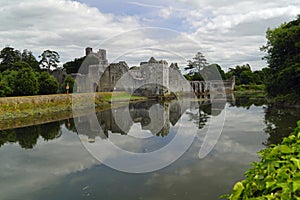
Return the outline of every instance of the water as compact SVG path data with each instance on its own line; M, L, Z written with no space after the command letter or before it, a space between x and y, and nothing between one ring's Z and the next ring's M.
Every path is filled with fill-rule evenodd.
M243 179L243 173L248 169L251 162L258 160L257 152L269 144L276 143L296 126L296 122L300 117L299 109L293 109L269 107L260 99L248 97L227 98L227 102L219 102L213 108L209 102L193 102L181 111L178 102L160 104L153 102L149 102L133 104L127 107L103 111L97 114L98 121L101 126L101 132L93 130L93 125L87 116L59 121L40 125L1 131L0 140L0 200L18 199L29 200L41 199L45 200L62 199L120 199L124 200L139 199L153 200L178 199L217 199L221 195L230 192L234 183ZM125 173L108 167L100 162L87 151L86 147L95 146L105 153L104 145L109 141L130 152L141 153L153 152L171 143L177 136L183 144L193 131L197 134L190 147L180 158L170 165L159 170L147 173ZM199 159L199 151L205 142L205 137L210 127L213 134L218 132L220 125L212 122L222 122L222 116L225 116L225 122L220 135L214 135L209 143L214 148L203 158ZM177 148L170 148L168 154L161 153L164 159L178 150L180 143ZM120 164L132 164L133 160L123 159ZM113 152L106 152L106 156L113 156ZM155 165L159 159L154 159L152 164ZM124 119L119 122L115 118ZM215 146L213 139L217 139ZM75 124L80 126L76 129Z

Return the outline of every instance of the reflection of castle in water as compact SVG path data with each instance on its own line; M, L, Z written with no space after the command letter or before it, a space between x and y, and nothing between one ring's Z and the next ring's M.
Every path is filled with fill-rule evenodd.
M183 114L185 113L190 115L191 120L195 120L195 123L199 129L203 127L211 115L219 115L225 107L226 101L226 97L212 96L207 101L185 101L159 102L161 103L151 101L145 102L132 103L125 107L114 108L96 113L97 118L93 118L94 114L83 116L77 118L77 128L79 133L88 136L90 142L94 142L97 136L103 139L108 137L109 133L116 133L124 135L127 135L134 123L139 123L142 130L149 130L154 135L163 137L169 134L170 126L175 126L178 122ZM187 112L192 109L197 111L197 115ZM227 97L227 100L232 101L232 97ZM214 101L214 107L210 106L212 101ZM99 124L101 128L99 129Z

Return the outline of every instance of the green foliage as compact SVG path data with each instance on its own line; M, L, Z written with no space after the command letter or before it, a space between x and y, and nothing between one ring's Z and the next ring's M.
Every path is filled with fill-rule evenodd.
M222 69L220 65L216 64L209 64L204 56L201 52L197 52L195 56L192 60L188 60L188 64L186 68L183 69L188 70L188 73L184 75L187 80L194 81L213 80L221 80L219 79L225 80L226 78L225 72ZM178 63L175 63L175 67L176 65Z
M31 66L33 70L38 71L40 71L39 63L34 56L30 50L24 49L21 55L21 61L25 62L30 66Z
M53 76L46 72L43 72L39 74L38 73L39 90L39 94L45 95L48 94L53 94L57 93L59 86L58 82Z
M64 64L63 67L64 68L66 69L67 74L76 73L77 73L84 60L86 57L85 55L84 57L78 58L76 58L72 61L70 61Z
M19 50L15 50L14 48L10 47L6 47L1 50L0 55L1 62L0 65L0 73L2 70L2 72L6 70L15 70L19 69L17 67L19 66L14 66L16 63L23 62L27 63L30 67L36 71L40 71L39 64L38 62L32 53L32 52L26 49L21 53Z
M285 200L298 199L300 198L300 121L297 122L298 127L287 137L279 144L271 146L260 152L261 158L261 162L255 162L251 165L254 166L245 173L247 179L236 183L230 195L222 196L231 200L248 199L281 199Z
M236 81L236 85L245 84L249 84L251 82L252 84L252 79L251 75L252 73L251 68L249 64L244 65L240 66L239 65L234 68L229 68L229 70L226 74L227 78L232 78L230 77L235 76Z
M246 91L252 90L259 91L257 90L264 91L265 89L265 85L247 84L249 85L242 84L240 85L236 85L235 88L236 91L244 91L248 90Z
M8 69L16 62L21 61L21 54L19 50L15 50L14 48L10 47L4 47L0 52L0 60L1 58L0 67L0 72L2 72Z
M13 91L11 87L9 87L9 85L6 79L4 79L1 75L0 73L0 97L3 97L12 95Z
M24 95L24 96L37 94L39 89L38 82L38 80L35 73L32 69L27 68L23 68L23 69L18 70L15 79L14 95L16 96L20 96Z
M229 70L226 74L227 79L232 78L230 77L235 76L236 81L236 85L261 85L266 83L266 78L268 75L269 69L267 68L263 68L262 70L254 71L253 73L249 64L247 64L245 65L239 66L239 65L234 68L229 68Z
M14 70L6 70L6 71L2 73L2 77L1 81L2 81L4 88L3 86L2 95L5 96L12 96L14 95L15 85L16 75L17 77L18 72Z
M61 88L62 93L66 93L66 87L68 84L69 88L69 93L73 93L74 83L75 85L75 80L72 76L68 75L69 76L66 76L62 85Z
M28 69L32 69L30 65L26 62L20 61L13 63L10 69L8 70L13 70L18 71L18 70L27 68Z
M285 23L278 27L272 30L270 29L267 30L267 44L260 49L268 54L264 57L268 62L270 70L266 87L267 92L270 96L275 97L279 95L295 94L299 100L300 98L300 43L300 15L298 18L288 23Z
M41 67L44 68L46 68L49 73L51 69L51 67L57 68L58 66L60 56L59 55L56 51L48 50L46 50L38 57L41 58L40 62L39 62Z

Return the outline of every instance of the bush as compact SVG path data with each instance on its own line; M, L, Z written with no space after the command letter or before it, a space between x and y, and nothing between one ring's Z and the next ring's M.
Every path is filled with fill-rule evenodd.
M1 79L0 82L0 97L2 97L9 96L13 94L13 90L10 88L8 83L5 79Z
M254 166L245 173L246 179L235 184L230 195L224 195L223 198L227 198L231 200L250 199L280 199L287 200L300 198L300 120L297 123L298 126L290 136L283 139L281 143L277 145L273 145L260 152L261 158L261 162L255 162L251 165Z
M33 70L28 68L24 68L19 70L18 70L15 81L14 95L16 96L20 96L24 95L25 96L29 95L33 95L37 94L39 89L37 76Z
M43 95L50 94L56 94L58 90L59 86L58 82L53 76L46 72L43 72L38 75L39 88L39 92L38 93Z

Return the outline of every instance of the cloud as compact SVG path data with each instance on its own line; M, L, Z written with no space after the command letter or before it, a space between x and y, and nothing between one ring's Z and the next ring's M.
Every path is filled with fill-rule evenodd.
M103 4L93 1L94 8L88 5L92 0L79 0L88 4L67 0L45 0L41 1L35 0L29 1L14 0L0 2L0 15L2 22L0 29L0 43L2 47L9 45L21 50L25 48L32 50L36 56L46 49L56 50L61 56L61 60L65 62L84 55L84 48L88 46L95 48L107 48L109 63L125 57L130 65L135 65L142 61L148 60L153 54L160 59L164 59L170 62L177 62L181 65L186 65L185 59L190 59L199 51L203 52L211 63L218 63L225 69L246 63L250 64L255 70L266 66L265 62L260 59L265 55L258 49L266 43L265 32L268 27L274 28L284 22L294 19L300 11L300 3L284 0L262 1L254 0L250 1L224 0L216 1L204 0L150 1L146 0L142 3L134 1L122 1L123 11L112 9L116 1ZM168 28L179 34L170 34L165 31L144 31L146 26ZM181 37L189 38L196 42L192 45ZM159 51L150 50L151 48L173 53L163 54Z
M55 50L59 52L64 60L72 59L76 56L82 56L83 47L97 45L102 41L111 36L132 28L140 27L139 23L133 16L117 16L110 14L102 14L97 8L89 7L87 5L73 1L65 0L49 0L37 1L39 0L27 1L15 0L13 1L5 1L1 3L1 9L0 16L3 20L0 30L0 42L1 46L10 45L16 48L22 49L26 48L30 49L37 55L47 48Z

